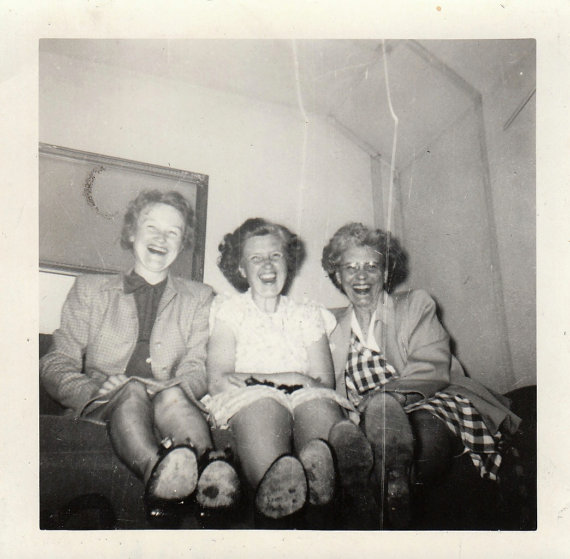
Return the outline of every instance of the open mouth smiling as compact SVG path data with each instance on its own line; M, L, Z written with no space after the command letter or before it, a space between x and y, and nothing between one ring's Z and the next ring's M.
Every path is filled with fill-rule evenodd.
M274 284L277 278L277 274L273 273L266 273L268 274L263 274L259 275L259 279L265 284Z
M364 295L369 294L371 290L371 286L367 285L354 285L353 284L352 289L356 294L360 295Z
M168 251L165 247L161 247L154 245L150 245L146 248L150 253L162 256L166 255Z

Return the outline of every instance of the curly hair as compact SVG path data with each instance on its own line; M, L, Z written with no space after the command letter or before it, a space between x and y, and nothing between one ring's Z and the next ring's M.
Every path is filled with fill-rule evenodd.
M220 254L217 262L219 268L228 281L240 292L245 292L250 287L247 279L240 274L239 269L245 243L248 239L255 236L274 235L282 239L287 265L287 278L283 289L283 293L287 292L305 257L305 251L304 244L300 238L284 226L270 222L262 218L249 218L232 233L226 234L218 247Z
M321 262L324 269L335 286L344 293L342 286L336 276L344 250L356 246L367 246L382 255L385 270L383 288L390 294L395 287L404 281L408 274L408 258L397 239L388 235L388 233L380 229L371 229L360 223L353 222L341 227L333 236L323 250Z
M120 241L121 247L128 250L132 249L133 245L131 238L135 233L139 217L145 208L151 205L158 204L165 204L171 206L181 213L185 225L182 246L187 247L191 246L193 240L194 230L194 212L191 205L187 199L177 191L172 191L162 192L158 190L147 190L139 193L138 196L129 203L124 218Z

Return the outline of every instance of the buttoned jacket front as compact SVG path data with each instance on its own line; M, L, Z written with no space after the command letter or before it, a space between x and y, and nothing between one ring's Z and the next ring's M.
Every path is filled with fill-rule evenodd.
M77 278L63 307L60 328L54 332L52 349L40 360L40 374L46 390L64 406L77 410L93 397L108 376L124 374L137 340L139 324L134 294L124 294L123 275L104 276L98 275L86 275ZM153 377L159 381L167 381L175 377L183 377L198 399L206 393L207 387L205 366L209 310L213 295L212 288L203 284L169 275L158 309L150 340L150 358Z

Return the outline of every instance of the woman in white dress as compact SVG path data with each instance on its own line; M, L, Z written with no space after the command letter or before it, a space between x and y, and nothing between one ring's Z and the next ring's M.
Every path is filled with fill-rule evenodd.
M236 448L246 480L256 492L255 503L258 512L268 518L284 518L302 509L306 501L315 505L325 505L333 500L335 488L335 460L344 493L354 493L356 485L372 459L370 447L357 426L346 418L354 409L348 400L335 392L333 365L321 311L317 305L296 303L283 294L287 290L304 255L303 243L286 228L259 218L249 219L233 233L226 235L219 247L221 255L217 263L225 276L241 294L230 297L217 296L211 309L211 332L208 349L207 368L211 398L208 405L212 419L218 427L231 429L236 442Z

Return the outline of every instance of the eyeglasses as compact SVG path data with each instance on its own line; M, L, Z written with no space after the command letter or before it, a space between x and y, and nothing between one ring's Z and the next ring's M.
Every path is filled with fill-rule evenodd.
M343 264L339 267L346 273L350 275L354 275L362 270L371 275L376 274L380 274L382 269L380 263L373 261L362 263L351 263Z
M266 256L255 254L246 259L251 263L255 265L260 265L267 261L273 263L277 263L283 260L284 256L281 252L276 252Z

